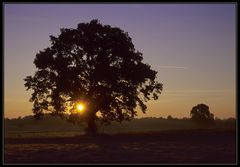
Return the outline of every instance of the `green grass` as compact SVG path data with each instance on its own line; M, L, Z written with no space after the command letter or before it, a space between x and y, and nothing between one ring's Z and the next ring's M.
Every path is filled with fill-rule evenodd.
M84 134L84 130L85 126L84 125L80 126L67 122L57 117L47 117L42 120L35 120L31 117L28 117L20 119L4 120L4 131L5 137L10 138L14 138L37 137L69 137ZM189 119L173 119L151 118L144 118L142 119L134 119L129 122L125 121L121 123L114 122L109 126L104 126L98 125L99 133L119 133L140 132L159 131L175 129L185 129L218 128L232 128L236 127L236 120L234 119L220 120L216 120L214 125L208 127L201 125L195 123Z
M44 137L71 137L79 135L82 135L83 133L84 132L76 131L39 131L37 132L28 131L24 132L9 132L5 134L5 138L27 138Z

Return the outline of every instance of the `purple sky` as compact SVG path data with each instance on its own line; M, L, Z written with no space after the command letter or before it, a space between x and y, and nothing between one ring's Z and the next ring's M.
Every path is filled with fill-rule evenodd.
M5 117L17 117L31 114L32 103L28 102L32 92L25 91L24 83L23 79L28 75L33 75L36 69L33 64L33 61L37 52L49 46L49 35L56 35L60 33L60 28L76 28L78 23L84 22L88 22L92 19L99 19L101 23L119 27L128 33L132 39L136 49L143 53L144 58L144 62L150 64L152 68L158 71L158 79L163 85L164 90L158 101L149 101L147 114L141 114L139 111L139 117L146 116L166 117L171 114L174 117L189 117L190 110L195 104L204 103L210 106L210 111L220 118L235 117L236 109L236 96L235 92L236 72L236 8L235 4L115 4L117 5L109 4L4 4L4 89Z

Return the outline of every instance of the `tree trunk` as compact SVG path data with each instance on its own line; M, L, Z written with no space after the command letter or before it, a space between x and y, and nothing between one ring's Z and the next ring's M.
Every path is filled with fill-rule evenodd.
M85 129L87 134L89 135L93 135L97 133L97 128L96 124L95 120L96 122L96 117L95 112L90 112L92 113L89 113L87 125L87 128Z

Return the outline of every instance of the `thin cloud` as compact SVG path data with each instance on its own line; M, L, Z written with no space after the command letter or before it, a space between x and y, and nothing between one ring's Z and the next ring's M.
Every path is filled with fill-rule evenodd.
M162 93L165 96L170 96L181 97L185 96L200 95L217 96L233 92L230 90L222 89L218 89L214 90L210 89L211 90L174 90L176 91L172 90L169 90Z
M187 67L179 66L159 66L159 68L173 69L187 69Z
M180 93L185 93L183 92L192 93L203 93L201 92L207 93L205 92L209 93L207 92L212 93L221 93L230 92L233 90L227 89L201 89L203 90L199 89L194 89L196 90L169 90L164 92L171 93L177 93L175 92Z

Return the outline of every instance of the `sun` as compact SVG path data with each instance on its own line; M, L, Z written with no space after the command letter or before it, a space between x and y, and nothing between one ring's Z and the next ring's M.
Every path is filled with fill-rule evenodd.
M79 112L83 112L85 107L84 106L84 105L80 103L78 104L77 105L77 111Z

